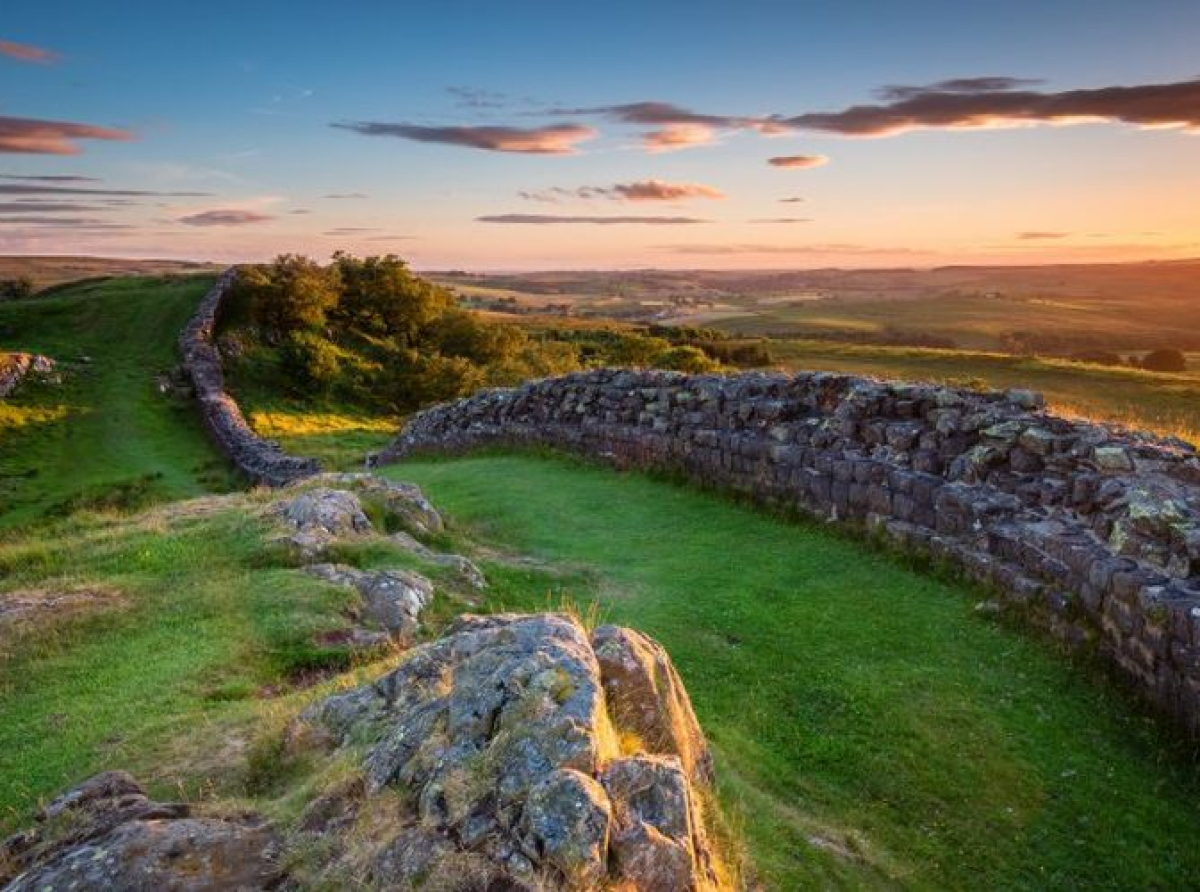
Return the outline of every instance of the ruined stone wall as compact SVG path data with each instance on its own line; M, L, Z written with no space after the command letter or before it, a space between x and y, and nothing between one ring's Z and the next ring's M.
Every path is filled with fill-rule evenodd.
M907 546L952 563L1073 647L1097 650L1155 702L1200 732L1200 457L1190 445L1047 415L1038 396L1030 392L978 393L927 385L888 383L838 374L747 374L730 377L608 370L567 375L436 407L414 416L394 443L376 458L381 464L424 452L457 452L490 444L551 446L629 468L674 470L695 481L748 495L761 503L870 527Z
M184 367L190 379L206 425L217 445L243 473L259 484L278 486L320 472L319 463L314 459L291 456L275 444L256 435L247 423L237 404L225 390L219 354L213 339L222 301L236 274L232 268L223 273L205 297L178 340Z

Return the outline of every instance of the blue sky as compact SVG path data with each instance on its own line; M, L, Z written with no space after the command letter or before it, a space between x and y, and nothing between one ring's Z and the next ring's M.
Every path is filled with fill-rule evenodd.
M0 26L0 172L11 177L88 176L73 188L181 194L122 196L59 192L62 182L0 179L0 252L256 259L281 251L398 251L422 267L521 268L553 267L882 265L1174 257L1200 254L1200 138L1184 130L1200 118L1200 3L1158 2L948 3L610 3L581 7L557 3L145 4L47 3L6 10ZM46 130L32 121L106 128L59 145L28 136ZM878 122L912 106L916 119L893 133ZM946 122L945 110L970 105L970 119ZM864 123L843 113L864 104L874 109ZM925 87L920 95L878 92L890 86ZM1134 95L1120 91L1147 85L1171 89Z

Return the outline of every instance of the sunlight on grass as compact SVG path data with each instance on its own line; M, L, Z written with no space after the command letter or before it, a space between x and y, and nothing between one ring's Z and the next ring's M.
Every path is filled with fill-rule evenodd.
M0 401L0 435L7 432L15 431L34 426L46 424L65 419L69 413L69 408L65 405L41 406L23 406Z

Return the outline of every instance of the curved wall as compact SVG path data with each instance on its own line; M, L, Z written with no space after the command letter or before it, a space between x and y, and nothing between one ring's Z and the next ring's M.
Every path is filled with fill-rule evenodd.
M490 444L553 446L626 468L674 470L699 483L743 493L764 504L869 526L899 543L950 562L1073 647L1097 650L1152 700L1200 733L1200 457L1190 445L1045 414L1040 397L1030 392L980 393L935 386L892 383L828 373L691 376L676 373L602 370L539 381L515 389L491 391L419 413L375 460L384 464L417 453L459 452Z
M257 483L270 486L279 486L320 472L320 464L314 459L291 456L275 444L256 435L247 423L237 404L225 390L219 353L212 339L223 299L236 276L236 269L232 268L221 274L180 336L179 347L183 357L183 366L190 379L206 425L217 445L241 471Z

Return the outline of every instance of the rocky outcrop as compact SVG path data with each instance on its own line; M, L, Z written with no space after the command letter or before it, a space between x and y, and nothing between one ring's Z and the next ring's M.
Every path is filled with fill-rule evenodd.
M94 777L55 799L39 813L37 827L7 839L0 848L0 883L6 892L40 892L44 890L129 890L133 892L217 892L221 890L262 890L279 888L286 878L280 865L281 841L270 827L252 815L235 818L193 817L187 804L158 802L148 798L142 788L126 772L108 772Z
M219 353L213 341L213 334L219 317L222 301L236 275L236 268L222 274L202 301L195 315L180 336L179 345L185 371L189 377L206 425L218 447L242 473L259 485L278 486L318 473L321 467L315 459L292 456L284 452L279 446L256 435L246 421L234 399L226 392Z
M418 629L420 614L432 600L434 592L432 583L420 574L405 570L360 570L347 566L327 563L308 566L307 572L336 585L344 585L354 588L362 598L364 619L380 627L392 637L410 642Z
M405 804L394 825L370 847L358 840L338 857L364 859L355 873L373 886L392 887L422 876L435 888L448 888L470 874L477 888L689 890L715 888L718 873L699 807L707 749L670 661L655 643L628 630L604 629L592 638L566 614L463 616L442 639L417 648L393 671L366 687L330 698L309 713L308 720L328 728L336 743L361 753L364 798L395 788ZM348 824L343 797L311 806L313 832L331 833ZM612 659L597 659L597 647L637 640L640 668L621 665L616 679L605 668L618 666ZM675 694L663 698L663 687L647 683L644 672L658 672ZM648 752L623 752L622 742L638 739ZM612 708L605 691L620 690L624 706ZM678 710L672 716L655 716L665 701ZM636 727L623 723L632 714Z
M0 354L0 399L4 399L13 393L27 377L33 376L47 378L54 376L57 366L52 359L40 355L24 353L12 353L10 354Z
M535 382L516 389L493 391L417 414L377 461L387 462L423 452L456 452L486 445L551 446L627 467L670 470L702 484L741 493L770 506L871 527L903 545L954 565L1074 647L1098 651L1152 700L1200 732L1200 455L1188 444L1047 414L1038 395L1027 391L977 392L824 373L693 376L667 372L595 371Z

